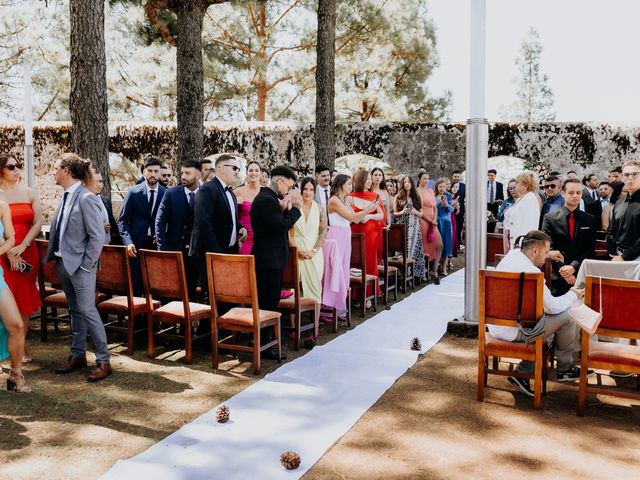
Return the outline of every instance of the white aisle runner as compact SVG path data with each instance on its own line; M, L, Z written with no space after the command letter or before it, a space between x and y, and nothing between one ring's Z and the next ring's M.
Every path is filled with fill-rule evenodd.
M423 352L428 350L445 334L447 322L464 313L464 271L460 270L443 280L440 286L430 285L326 344L315 348L305 355L284 365L224 403L230 408L230 421L224 425L216 422L216 407L140 454L128 460L119 461L101 478L107 480L121 480L149 478L156 480L245 479L288 479L301 477L342 436L347 432L402 374L415 363L418 353L409 349L411 338L420 337ZM280 453L292 449L300 454L302 462L298 470L286 471L279 463Z

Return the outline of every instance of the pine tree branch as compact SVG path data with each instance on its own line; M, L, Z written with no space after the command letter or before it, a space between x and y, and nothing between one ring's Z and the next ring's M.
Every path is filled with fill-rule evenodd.
M280 16L273 24L270 29L271 29L275 28L282 19L298 4L300 3L300 0L294 0L293 2Z

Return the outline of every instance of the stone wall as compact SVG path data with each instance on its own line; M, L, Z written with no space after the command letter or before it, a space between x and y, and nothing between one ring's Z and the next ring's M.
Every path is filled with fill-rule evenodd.
M552 123L548 124L490 124L489 157L505 155L523 158L528 168L538 165L563 171L575 168L580 176L588 171L604 177L609 168L631 158L640 158L640 127L593 124L573 124ZM420 165L426 166L432 178L448 174L455 169L464 169L465 155L465 124L379 123L351 123L337 125L337 156L359 152L379 158L399 172L415 172ZM305 174L312 172L314 160L313 124L285 123L220 123L207 124L205 130L205 150L207 154L222 152L236 152L270 166L281 163L288 164ZM140 163L148 154L154 154L171 163L176 156L177 140L175 124L158 123L154 124L112 124L110 128L110 151L134 163ZM34 131L34 146L38 187L43 199L45 214L48 219L60 195L51 180L53 163L58 155L71 149L71 124L54 124L36 124ZM24 135L21 125L0 125L0 152L9 152L21 159Z

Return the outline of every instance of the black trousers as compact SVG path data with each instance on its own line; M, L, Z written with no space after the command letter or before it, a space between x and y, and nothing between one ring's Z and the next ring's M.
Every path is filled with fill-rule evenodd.
M274 311L279 303L280 299L282 280L282 269L264 269L256 268L257 290L258 288L259 309Z

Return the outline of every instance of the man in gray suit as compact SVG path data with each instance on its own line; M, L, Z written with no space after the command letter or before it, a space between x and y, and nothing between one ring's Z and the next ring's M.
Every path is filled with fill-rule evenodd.
M96 351L97 368L90 372L88 380L93 382L101 380L111 374L110 358L104 326L95 305L96 274L100 255L104 244L105 233L100 199L82 184L90 179L90 161L70 153L62 156L55 164L55 183L64 189L63 201L52 220L46 262L55 261L56 272L68 301L73 335L72 339L71 354L63 367L56 369L56 374L65 374L86 366L87 332L91 335Z

